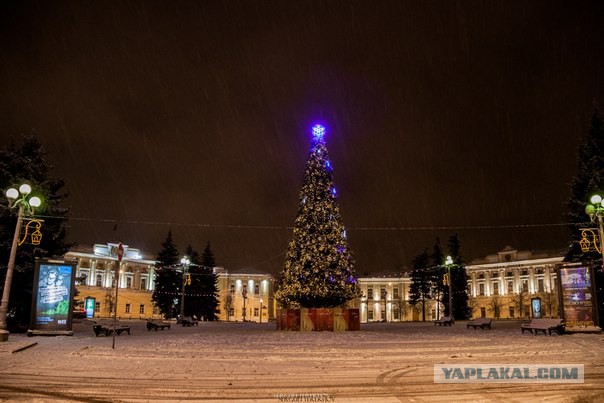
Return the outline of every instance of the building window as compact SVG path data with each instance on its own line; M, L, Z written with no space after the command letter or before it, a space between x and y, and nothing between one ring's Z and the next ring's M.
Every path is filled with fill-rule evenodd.
M399 291L398 287L394 287L393 290L393 299L399 299Z
M541 277L539 280L538 278L538 292L544 292L544 281Z
M130 289L131 287L132 289L132 279L133 281L132 277L128 276L126 278L126 288Z
M399 320L399 311L400 310L396 309L392 312L393 316L394 321L395 320Z
M230 293L233 294L235 293L235 284L231 284L230 287Z
M515 311L514 307L509 307L509 316L510 318L514 318L515 316Z
M100 312L101 310L101 303L99 302L95 302L95 304L94 311L96 312Z
M381 316L380 318L382 321L386 321L386 312L385 310L381 310Z
M499 295L499 284L498 282L494 282L493 285L493 295Z
M147 288L147 279L145 278L141 278L140 287L141 290L146 290Z
M371 310L368 310L367 315L368 320L372 320L374 319L373 310L369 309Z
M368 288L367 293L367 298L370 300L374 299L373 298L373 288Z
M522 292L528 292L528 280L523 280L522 283Z
M140 304L139 308L139 312L140 314L144 314L145 312L145 306L144 304Z
M99 287L102 287L103 285L103 278L102 274L97 274L96 277L96 281L95 285Z
M231 317L235 315L235 311L234 308L229 308L229 317Z
M479 294L480 296L484 296L484 283L480 283L482 284L479 284Z
M385 300L387 295L386 288L384 287L383 286L380 290L380 298L384 300Z
M486 316L486 309L485 307L481 307L480 310L481 314L481 318L485 318Z
M255 294L258 295L260 294L260 286L261 285L257 284L255 286Z
M258 317L259 315L259 308L254 308L254 317Z
M127 303L125 306L125 313L128 313L128 315L131 311L131 304Z

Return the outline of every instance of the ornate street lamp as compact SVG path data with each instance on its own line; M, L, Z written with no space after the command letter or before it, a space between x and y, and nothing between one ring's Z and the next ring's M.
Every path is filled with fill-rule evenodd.
M35 196L28 198L32 190L28 184L22 184L18 190L13 188L7 189L6 194L9 208L18 208L18 216L13 239L7 270L2 297L0 304L0 342L7 341L9 336L7 328L7 317L11 286L17 248L20 235L20 231L24 215L29 216L34 214L34 208L41 206L41 199Z
M243 302L243 306L242 319L244 323L246 320L246 305L247 293L247 289L245 288L243 288L242 293Z
M190 262L189 258L185 256L181 260L181 264L183 265L182 288L181 296L180 311L180 320L183 321L184 319L184 311L185 291L185 286L187 285L188 281L187 277L186 276L188 272L188 266Z
M585 213L589 216L592 223L597 221L598 227L598 233L600 241L599 252L604 255L604 241L603 237L604 233L603 223L604 211L604 201L601 195L595 194L590 199L591 204L587 204L585 208Z
M447 256L446 258L445 265L447 268L448 273L447 276L447 280L449 291L449 299L448 303L449 307L448 311L452 319L454 318L452 308L452 291L451 266L454 264L451 256Z

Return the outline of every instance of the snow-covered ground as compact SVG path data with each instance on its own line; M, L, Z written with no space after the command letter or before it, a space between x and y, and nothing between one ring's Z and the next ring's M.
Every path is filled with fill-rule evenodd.
M518 322L494 322L493 330L468 330L462 321L450 327L441 327L428 323L394 323L364 324L359 332L276 332L274 323L200 323L198 327L173 326L171 330L147 331L144 322L131 322L132 335L123 334L115 338L116 348L112 349L112 337L95 337L89 323L74 323L75 336L37 337L11 334L9 341L0 348L0 398L6 401L251 401L273 402L290 401L380 402L435 401L550 401L575 402L604 401L604 334L581 334L558 336L522 334ZM433 364L489 364L585 364L585 382L581 384L496 383L492 384L434 384ZM9 352L32 342L37 345L18 352Z

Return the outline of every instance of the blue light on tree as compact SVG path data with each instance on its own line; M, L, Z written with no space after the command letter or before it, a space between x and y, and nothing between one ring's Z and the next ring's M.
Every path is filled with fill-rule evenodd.
M331 191L332 195L335 197L337 194L336 188L334 186Z
M323 137L325 133L325 129L323 126L319 125L315 125L312 129L313 135L315 139L315 140L319 141L323 140Z

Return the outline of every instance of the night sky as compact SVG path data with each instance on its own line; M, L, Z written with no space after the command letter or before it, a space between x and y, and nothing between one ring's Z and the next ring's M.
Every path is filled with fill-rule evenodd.
M53 174L66 180L71 210L71 238L82 246L119 240L154 257L171 227L175 242L182 252L189 243L201 252L209 239L218 264L232 270L251 267L276 274L280 270L296 213L313 123L324 123L342 214L359 273L399 270L440 237L460 233L464 258L468 262L511 245L520 250L565 250L568 236L563 217L578 146L589 127L592 111L604 105L604 2L400 1L354 1L40 2L4 1L0 7L0 146L35 129L55 167Z

